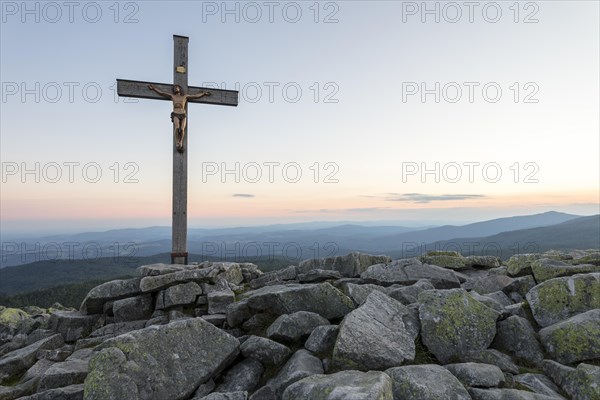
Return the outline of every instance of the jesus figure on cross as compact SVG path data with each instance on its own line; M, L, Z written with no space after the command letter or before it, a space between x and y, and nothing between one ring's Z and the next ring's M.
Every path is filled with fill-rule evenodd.
M152 85L148 85L149 89L164 97L169 98L173 101L173 111L171 114L171 121L173 122L174 134L176 141L176 147L178 152L183 153L183 144L187 121L186 110L188 99L195 99L212 94L208 92L203 92L193 95L187 95L182 92L181 86L177 85L173 85L172 94L170 93L164 92L156 88Z

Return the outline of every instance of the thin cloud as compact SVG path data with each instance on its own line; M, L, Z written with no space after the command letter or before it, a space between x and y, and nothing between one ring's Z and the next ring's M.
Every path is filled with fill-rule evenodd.
M387 210L390 208L386 207L367 207L363 208L351 208L343 210L343 211L352 212L369 212L378 211Z
M386 199L387 201L406 202L420 203L420 204L433 202L436 201L445 201L468 200L484 198L487 196L480 194L452 194L432 195L417 193L406 193L401 195Z
M256 196L252 194L236 193L232 195L232 197L249 198L253 198Z

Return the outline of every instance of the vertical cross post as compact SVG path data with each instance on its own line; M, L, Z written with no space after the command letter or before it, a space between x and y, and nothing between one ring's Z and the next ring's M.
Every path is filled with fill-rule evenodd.
M172 217L172 244L171 263L176 264L188 264L187 236L187 151L180 152L177 150L175 140L173 140L173 180L172 203L173 214ZM175 85L180 85L184 93L188 93L188 47L189 37L174 35L174 77L173 81ZM187 125L184 134L183 148L187 150ZM186 113L189 123L189 116L186 103Z
M218 105L233 106L238 106L238 91L188 86L188 37L174 35L174 49L173 84L117 79L117 91L119 96L137 98L160 100L167 100L173 102L173 109L181 117L181 110L177 107L185 103L185 120L189 122L189 114L187 110L187 102ZM187 129L190 123L186 123L182 146L178 152L175 127L177 115L171 114L173 126L172 134L173 150L172 241L171 264L188 264L187 236ZM174 91L175 85L181 86L180 97L175 96Z

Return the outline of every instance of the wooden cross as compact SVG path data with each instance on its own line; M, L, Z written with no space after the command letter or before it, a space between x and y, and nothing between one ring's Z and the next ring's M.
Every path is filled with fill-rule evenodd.
M238 106L238 95L237 91L188 86L188 47L189 37L174 35L174 65L173 69L174 77L172 85L159 83L117 79L117 91L119 96L160 100L171 100L150 89L149 85L162 92L172 93L174 85L179 85L184 94L193 95L208 91L209 95L198 98L190 98L187 102L234 106ZM183 135L183 147L178 150L174 131L173 148L173 182L172 205L173 210L172 221L172 243L171 264L188 264L187 239L187 150L187 123ZM186 103L185 110L185 119L189 118Z

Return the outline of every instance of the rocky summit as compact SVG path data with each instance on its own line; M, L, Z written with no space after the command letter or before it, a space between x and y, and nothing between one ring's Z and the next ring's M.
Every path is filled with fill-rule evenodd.
M307 260L278 271L264 273L252 263L208 262L191 265L152 264L139 267L136 278L108 282L93 288L77 310L62 307L13 309L0 306L0 400L26 399L31 400L273 400L340 399L357 400L600 400L600 251L592 250L568 252L552 251L541 254L517 254L505 262L493 256L463 256L454 252L431 252L416 258L393 260L387 256L352 253L344 256Z

